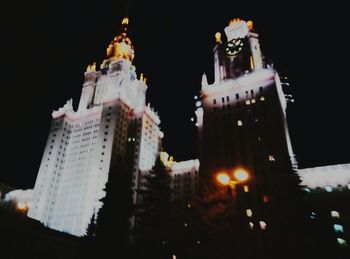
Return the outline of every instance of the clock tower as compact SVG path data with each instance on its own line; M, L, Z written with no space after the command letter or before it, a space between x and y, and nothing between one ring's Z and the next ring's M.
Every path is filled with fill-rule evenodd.
M290 141L286 116L287 101L285 97L279 75L272 67L265 63L260 48L258 34L253 31L253 23L234 18L224 30L226 36L223 40L220 33L215 34L216 42L214 49L214 66L215 80L212 84L204 83L201 89L201 101L196 111L199 135L200 179L201 184L216 189L225 188L222 182L230 183L225 187L230 187L233 195L234 208L233 231L236 236L234 244L235 258L290 258L293 249L287 246L291 244L296 244L295 240L299 238L297 232L299 221L298 211L294 206L298 206L299 180L295 172L297 165ZM293 218L293 222L287 221L286 217ZM245 254L239 255L237 251L241 251Z
M252 71L258 70L263 68L263 61L258 38L258 34L253 31L253 22L251 21L246 22L239 19L233 19L225 29L226 39L224 44L221 39L221 33L216 33L216 45L214 49L214 60L215 82L219 82L223 80L236 78Z

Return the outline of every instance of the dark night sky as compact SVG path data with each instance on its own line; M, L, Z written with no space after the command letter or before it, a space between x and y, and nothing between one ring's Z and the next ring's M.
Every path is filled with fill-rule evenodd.
M344 37L347 32L345 8L332 2L309 7L301 5L284 3L275 4L264 2L264 6L236 4L240 1L213 1L209 3L188 1L140 1L135 0L129 9L130 23L130 32L136 55L134 62L138 73L145 72L149 86L147 98L159 113L162 121L161 127L165 134L164 147L179 160L196 158L196 128L189 120L195 114L193 97L200 90L201 74L205 71L212 82L212 52L215 31L222 31L231 18L239 17L253 20L265 55L274 62L275 68L284 76L288 76L295 103L289 106L288 115L292 143L301 168L320 165L350 162L346 149L350 143L348 87L348 65L340 62L349 60L347 42ZM54 4L36 4L31 1L24 5L19 3L5 10L1 16L1 76L0 83L2 91L1 109L2 113L1 142L2 160L0 166L0 181L17 187L28 188L33 187L45 144L50 123L52 110L62 106L71 96L77 108L86 65L95 60L99 65L104 57L107 44L118 32L121 19L126 13L125 1L58 1Z

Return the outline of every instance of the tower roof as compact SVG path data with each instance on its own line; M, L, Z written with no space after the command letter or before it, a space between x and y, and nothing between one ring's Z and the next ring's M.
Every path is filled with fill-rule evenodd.
M121 31L118 36L117 36L112 40L107 49L107 59L112 60L118 59L119 58L123 58L132 61L134 57L134 52L132 43L130 39L127 34L127 31L129 20L127 17L124 17L122 21L122 26Z

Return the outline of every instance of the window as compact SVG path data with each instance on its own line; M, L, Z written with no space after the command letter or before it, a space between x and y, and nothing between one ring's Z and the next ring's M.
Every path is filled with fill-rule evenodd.
M327 192L332 192L333 190L334 189L330 186L326 186L325 189Z
M259 221L260 227L262 230L266 230L266 225L267 227L266 222L263 221Z
M340 218L340 215L338 211L331 211L331 216L334 218Z
M248 217L252 217L252 210L250 209L246 209L246 214Z
M246 105L250 105L251 104L250 100L246 100L246 103L245 101Z
M238 120L237 123L238 126L242 126L243 124L241 120Z
M269 155L268 158L269 161L275 161L275 159L273 155Z
M259 87L259 92L263 92L263 87Z
M347 247L347 241L341 238L337 238L337 240L338 244L342 247Z
M213 104L216 104L216 99L213 99Z
M254 229L254 224L251 222L249 222L249 227L250 229Z
M239 94L234 95L236 96L236 100L240 99L239 98Z
M261 96L260 99L261 101L265 101L265 97L263 96Z
M316 217L316 213L315 212L311 212L310 218L313 219L317 218Z
M229 101L230 101L230 100L229 96L226 96L226 100Z
M222 103L226 102L225 101L225 98L224 97L220 98L222 99Z
M343 233L344 231L344 229L342 225L338 224L334 224L333 227L335 232L338 233Z
M310 189L309 189L305 187L306 188L303 188L304 191L310 193L311 192Z
M269 197L266 195L263 196L263 201L264 203L268 203L269 201Z
M249 192L249 186L245 185L244 188L244 192Z

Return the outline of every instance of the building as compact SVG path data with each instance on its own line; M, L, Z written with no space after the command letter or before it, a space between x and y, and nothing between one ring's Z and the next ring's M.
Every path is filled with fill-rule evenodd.
M272 165L277 169L280 164L297 167L289 137L285 113L287 101L283 93L282 84L277 72L267 64L264 64L257 33L253 32L249 27L251 22L238 21L225 28L228 44L222 43L220 33L216 34L216 45L214 49L214 62L215 80L213 84L209 84L203 74L200 105L196 111L198 128L200 136L200 158L201 164L200 168L201 174L208 176L223 168L232 168L238 165L253 165L257 168L251 172L258 175L257 170L269 171Z
M199 137L200 179L201 184L214 186L214 188L223 188L222 182L230 186L236 203L235 212L236 222L233 228L237 235L234 249L236 258L287 258L286 251L291 252L293 248L285 246L292 243L297 237L296 233L288 233L289 240L282 240L280 230L289 231L297 221L285 222L286 215L293 217L293 211L285 205L290 199L298 188L298 178L295 172L297 165L289 137L286 117L287 99L283 91L283 85L277 72L272 66L266 63L260 49L259 36L254 30L252 22L235 19L224 29L226 37L222 37L221 33L215 33L216 43L213 51L214 59L214 82L209 85L205 74L202 79L201 95L196 104L197 108L196 112Z
M170 168L171 184L173 199L191 200L195 195L199 185L199 161L197 158L192 160L182 161L173 163Z
M141 175L153 166L163 135L159 128L160 118L146 103L146 80L142 74L138 80L133 64L134 52L132 43L127 34L128 19L124 17L120 34L113 39L107 49L107 56L100 66L100 71L96 67L96 63L89 65L85 73L85 78L77 111L73 110L72 100L68 101L63 107L52 113L53 119L34 188L33 205L28 212L28 216L41 222L45 225L53 229L66 232L78 236L83 236L93 214L96 214L102 205L100 201L105 195L104 188L110 174L119 174L117 164L128 160L127 169L132 175L132 188L136 189L141 183ZM137 193L135 192L133 199L137 202Z
M350 236L350 209L347 205L350 201L350 164L341 164L311 168L301 169L298 172L302 181L301 183L306 193L304 201L308 215L309 224L311 227L311 232L312 236L315 241L318 248L318 253L325 258L350 258L350 252L349 244Z
M17 209L21 210L26 211L33 205L33 190L31 189L23 190L19 189L8 192L5 196L4 201L7 202L12 202L16 204Z
M9 192L13 191L14 189L14 188L5 184L0 183L0 201L5 198L5 195Z

